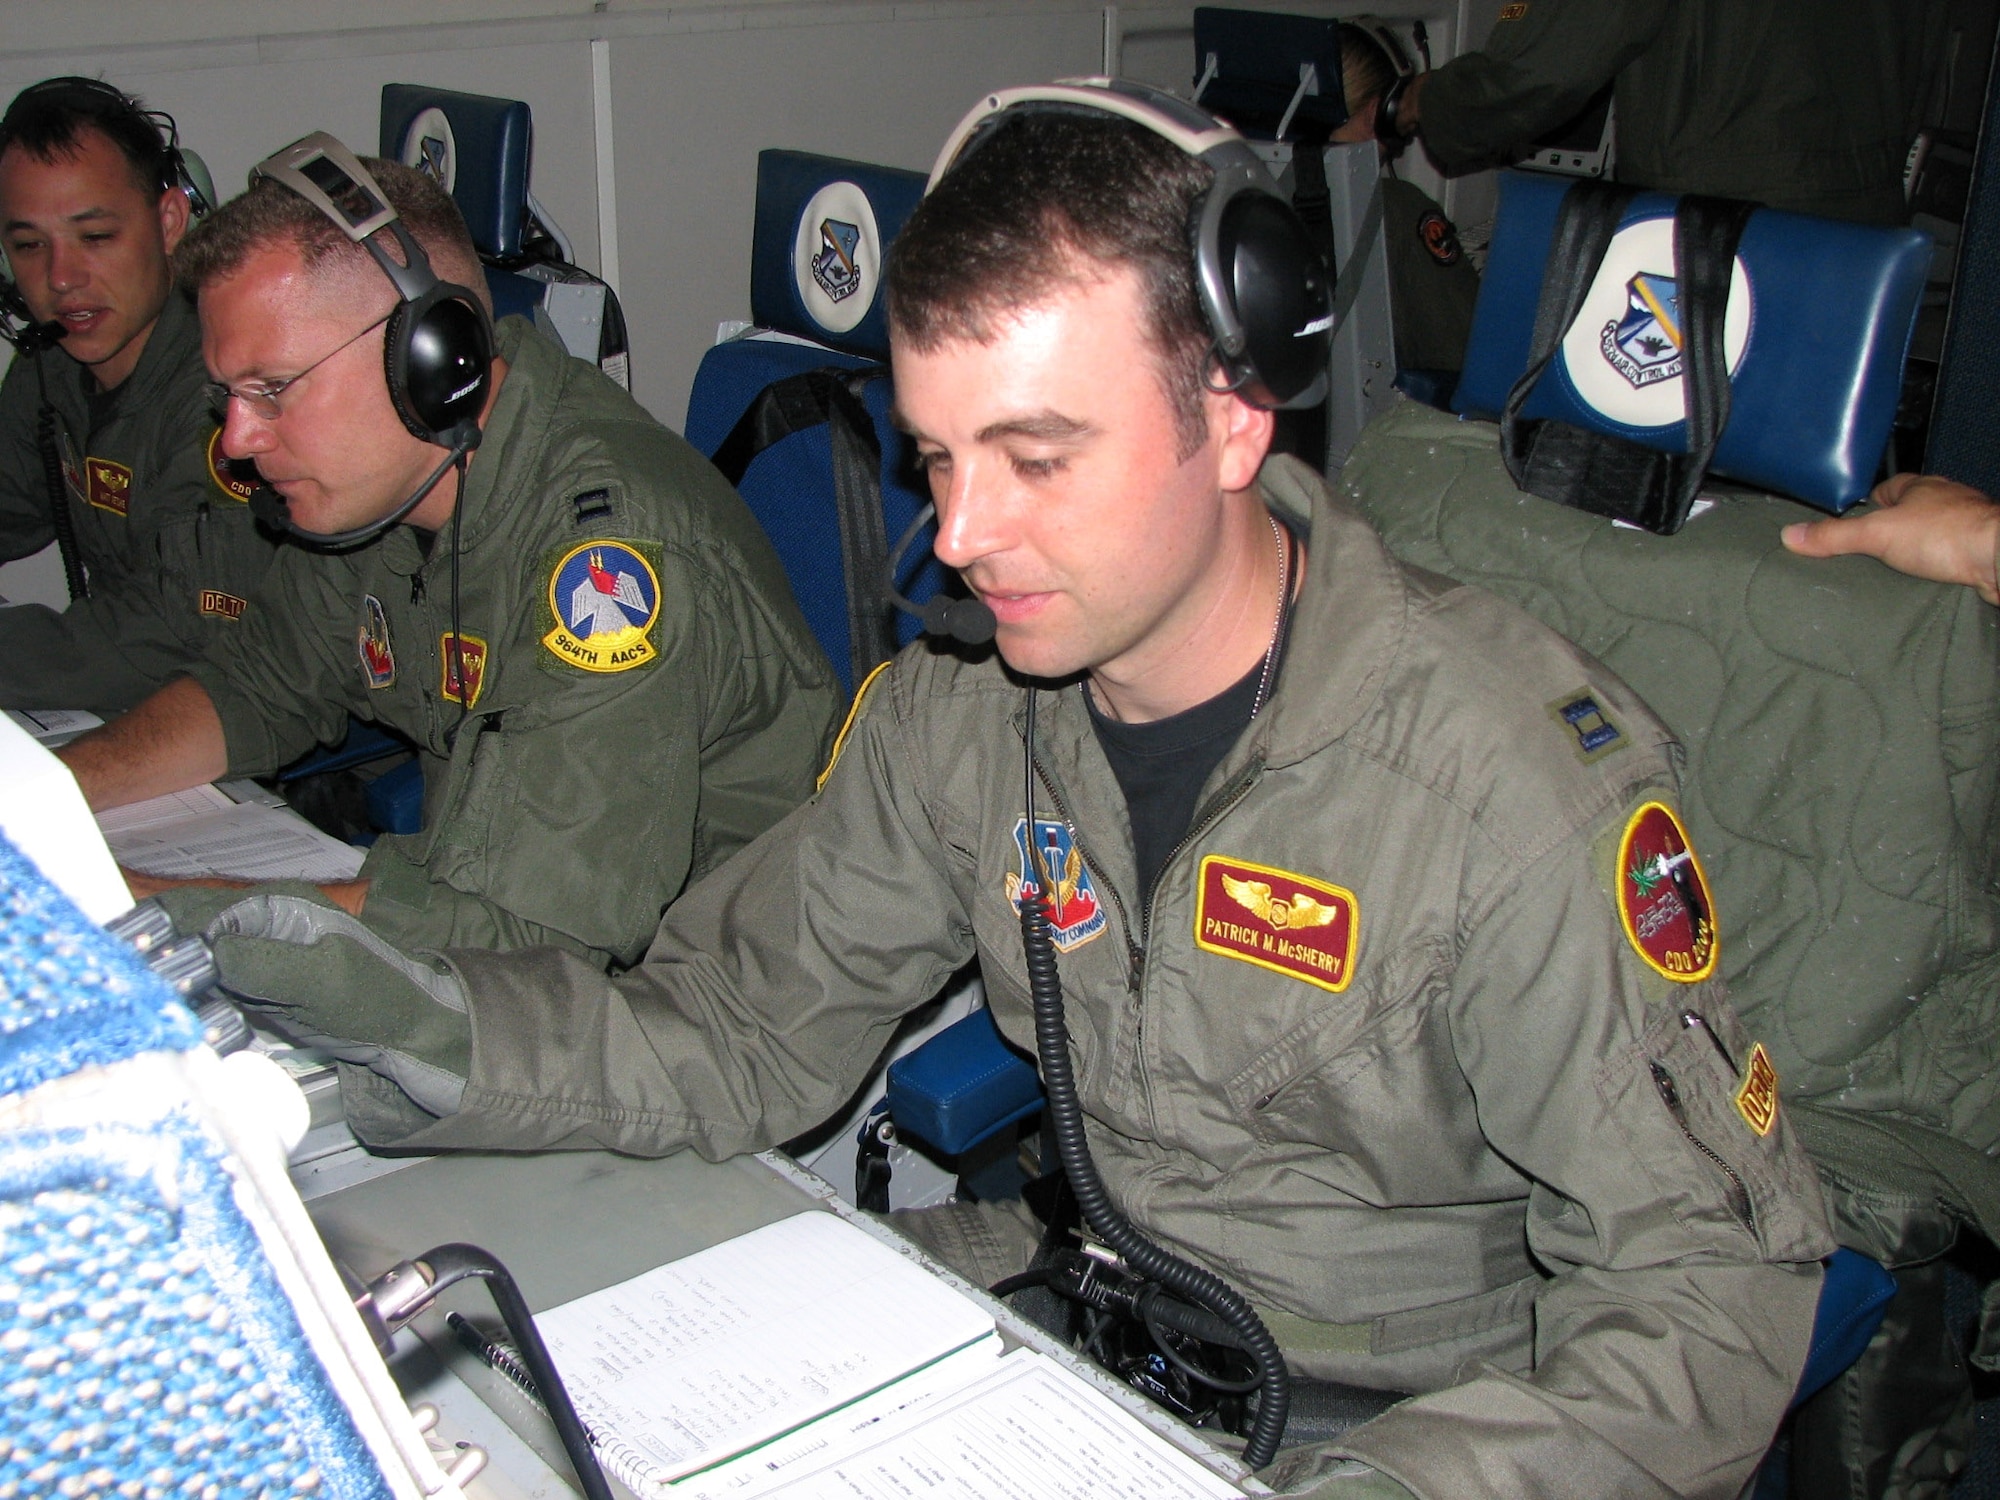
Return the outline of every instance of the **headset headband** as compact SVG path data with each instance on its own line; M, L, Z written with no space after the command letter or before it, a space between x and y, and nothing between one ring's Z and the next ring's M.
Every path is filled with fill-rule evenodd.
M1091 76L991 92L958 123L939 154L925 188L928 194L1004 112L1018 108L1122 117L1144 127L1210 167L1214 180L1200 199L1198 213L1190 227L1198 295L1214 338L1214 347L1233 388L1264 407L1304 407L1324 400L1330 300L1326 271L1256 152L1236 130L1167 91L1128 80ZM1290 226L1251 225L1242 209L1252 199L1279 206ZM1299 286L1279 288L1276 298L1254 297L1255 290L1269 290L1272 276L1296 276ZM1273 324L1302 313L1297 323L1281 328ZM1299 355L1317 350L1317 366Z
M400 215L359 159L340 140L325 132L314 132L262 161L252 169L251 178L267 177L277 181L315 206L358 245L366 249L387 274L404 302L415 301L439 283L425 252L403 224ZM375 237L385 229L392 233L405 253L406 263L398 264Z

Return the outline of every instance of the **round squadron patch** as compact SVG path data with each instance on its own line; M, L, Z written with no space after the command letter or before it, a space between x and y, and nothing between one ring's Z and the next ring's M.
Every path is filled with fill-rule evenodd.
M218 427L211 435L206 450L208 471L213 482L225 495L239 502L247 503L253 494L255 485L255 469L250 463L230 459L221 447L222 429Z
M1448 267L1458 264L1463 257L1462 247L1451 221L1440 211L1433 209L1425 212L1417 223L1417 233L1426 251L1438 265Z
M1632 814L1621 837L1617 870L1617 904L1622 924L1633 947L1650 967L1672 981L1691 983L1706 979L1715 971L1720 950L1709 887L1684 829L1675 813L1663 803L1649 800Z
M547 650L560 662L593 673L616 673L639 667L657 658L658 650L650 635L660 613L660 586L656 566L633 543L596 539L563 552L550 569L548 604L555 625L541 640Z

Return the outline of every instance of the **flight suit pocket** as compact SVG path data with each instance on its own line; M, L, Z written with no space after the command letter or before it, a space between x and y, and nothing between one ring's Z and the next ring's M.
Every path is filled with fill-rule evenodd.
M1707 1237L1719 1226L1730 1226L1754 1239L1766 1260L1814 1260L1831 1252L1817 1180L1807 1157L1778 1117L1776 1076L1762 1047L1754 1047L1723 1006L1708 1010L1680 1006L1658 1015L1639 1042L1599 1070L1598 1090L1639 1165L1680 1224Z

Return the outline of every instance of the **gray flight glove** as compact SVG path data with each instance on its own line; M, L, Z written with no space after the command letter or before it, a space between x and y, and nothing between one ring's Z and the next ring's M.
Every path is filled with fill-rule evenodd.
M158 897L181 933L199 932L210 943L227 993L298 1041L388 1079L426 1113L440 1117L456 1113L471 1067L472 1041L464 987L442 958L402 954L310 884L284 880L244 889L181 887Z

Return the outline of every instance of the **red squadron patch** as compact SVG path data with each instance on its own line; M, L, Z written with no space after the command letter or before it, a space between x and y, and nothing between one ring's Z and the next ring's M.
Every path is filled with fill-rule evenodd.
M1432 260L1444 268L1456 265L1463 257L1463 251L1454 226L1442 212L1432 209L1425 212L1418 221L1417 232L1421 242Z
M1201 950L1246 961L1338 993L1351 982L1358 935L1358 904L1352 891L1281 870L1213 855L1201 860L1194 937Z
M206 451L208 471L212 480L225 495L239 502L249 502L255 487L254 478L242 477L247 474L254 476L254 468L246 461L232 460L221 449L222 428L217 428L210 437Z
M1675 982L1694 983L1716 972L1719 944L1710 889L1684 829L1675 813L1663 803L1649 800L1632 813L1621 838L1617 870L1617 908L1628 939L1644 961L1660 974Z
M1752 1047L1745 1076L1734 1098L1737 1109L1751 1129L1760 1137L1767 1136L1774 1127L1778 1111L1779 1082L1775 1067L1762 1043L1757 1041Z
M87 457L85 463L88 502L94 507L123 516L128 516L133 475L130 467L110 460Z
M483 677L488 655L487 644L482 639L468 635L454 636L450 631L440 635L440 652L442 660L441 695L448 701L461 702L468 708L476 705L483 687ZM461 688L459 672L461 660L467 687ZM458 644L458 650L453 649L454 638Z
M226 619L233 622L240 619L247 606L247 602L244 598L218 590L204 589L199 591L198 611L201 616Z

